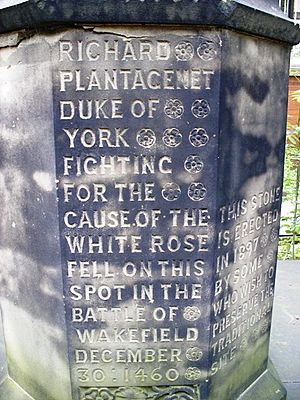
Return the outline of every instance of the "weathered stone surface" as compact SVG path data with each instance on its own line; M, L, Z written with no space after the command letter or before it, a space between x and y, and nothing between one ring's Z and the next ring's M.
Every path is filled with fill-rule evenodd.
M256 381L251 384L248 388L237 400L250 400L255 399L262 400L268 398L275 400L286 400L286 388L283 386L277 373L271 361L270 363L269 361L268 368Z
M24 39L18 46L1 49L1 169L1 255L0 259L1 305L5 345L0 344L0 359L7 358L0 394L3 399L13 390L10 400L31 397L36 400L145 399L243 399L273 400L273 389L284 396L284 390L267 371L269 332L273 298L282 177L289 46L224 30L115 27L95 30L71 29Z
M1 50L1 168L0 176L1 186L1 259L0 263L1 305L9 379L5 385L10 388L8 392L0 392L2 399L18 399L26 396L23 392L15 397L9 395L11 390L17 393L22 388L34 399L70 399L68 392L69 377L65 333L64 311L62 299L61 262L59 244L59 231L57 217L57 205L55 189L55 160L53 130L53 106L50 46L44 38L38 37L21 43L15 48L6 48ZM13 385L11 381L15 381L17 385Z
M92 0L88 1L78 0L6 0L0 3L0 33L24 28L34 29L47 26L70 24L109 24L113 23L120 24L138 24L142 23L159 24L189 24L220 27L225 27L294 44L300 41L299 29L287 18L279 8L277 0L200 0Z

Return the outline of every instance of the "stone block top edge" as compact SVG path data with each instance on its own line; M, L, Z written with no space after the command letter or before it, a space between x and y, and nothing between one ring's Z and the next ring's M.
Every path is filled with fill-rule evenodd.
M0 33L8 32L21 29L34 29L48 26L83 24L166 24L211 26L232 29L250 34L285 42L289 44L296 44L300 42L300 28L280 10L277 0L0 0Z

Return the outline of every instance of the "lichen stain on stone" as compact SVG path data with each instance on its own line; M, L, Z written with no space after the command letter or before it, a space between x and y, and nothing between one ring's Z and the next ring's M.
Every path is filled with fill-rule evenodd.
M225 400L232 399L232 395L238 388L241 382L249 382L255 371L259 370L265 362L266 364L268 348L268 339L263 335L256 343L250 346L243 352L238 355L233 364L219 373L219 375L212 376L212 390L210 394L212 399Z

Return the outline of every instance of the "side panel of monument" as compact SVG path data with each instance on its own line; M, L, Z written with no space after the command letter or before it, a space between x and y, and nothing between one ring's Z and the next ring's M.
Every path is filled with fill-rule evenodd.
M0 179L1 183L1 235L0 266L1 304L4 340L4 353L6 357L7 373L1 375L0 398L4 400L25 399L48 399L54 400L70 398L70 382L67 357L67 343L65 329L57 202L55 183L56 176L54 144L51 45L45 37L37 36L18 45L1 49L0 121L1 153ZM3 39L5 46L14 44L15 34Z
M212 398L227 399L242 392L267 369L268 362L268 352L274 292L283 174L282 167L284 158L286 119L286 112L278 111L287 109L288 76L283 77L289 65L289 47L280 45L274 42L225 31L222 37L223 45L220 102L221 129L219 139L219 146L217 224L217 240L214 269L215 273L215 286L212 296L211 354L212 358ZM276 386L267 372L261 384L261 392L253 393L249 398L262 398L268 394L267 386L271 386L271 398L282 398L285 389Z

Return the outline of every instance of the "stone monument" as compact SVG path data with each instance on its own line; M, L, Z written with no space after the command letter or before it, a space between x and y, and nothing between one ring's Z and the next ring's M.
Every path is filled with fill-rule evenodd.
M280 400L285 399L285 390L268 365L268 349L273 299L282 185L290 46L300 40L299 29L280 12L276 1L256 0L117 0L46 0L8 1L0 3L1 226L0 265L1 304L0 369L0 400Z

